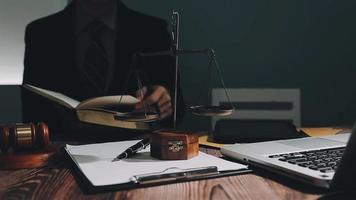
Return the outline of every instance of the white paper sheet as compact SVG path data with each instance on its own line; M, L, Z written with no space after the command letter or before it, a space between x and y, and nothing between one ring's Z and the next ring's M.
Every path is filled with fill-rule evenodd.
M237 170L247 168L247 166L221 159L217 157L200 152L198 156L188 160L183 160L165 161L156 159L150 156L149 146L132 157L115 162L111 162L116 156L124 151L129 147L138 142L139 140L131 141L115 142L75 146L71 145L66 146L67 151L83 173L94 186L100 186L124 183L128 183L133 176L151 173L158 173L172 167L177 167L181 169L195 168L212 166L216 166L219 171Z

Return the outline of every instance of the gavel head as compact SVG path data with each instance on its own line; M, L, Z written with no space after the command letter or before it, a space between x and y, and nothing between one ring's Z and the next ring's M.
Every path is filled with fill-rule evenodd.
M49 142L49 135L48 126L44 123L39 123L35 125L34 123L27 123L25 124L16 124L0 125L0 148L2 153L6 153L12 146L13 151L18 151L32 149L39 149L47 146Z

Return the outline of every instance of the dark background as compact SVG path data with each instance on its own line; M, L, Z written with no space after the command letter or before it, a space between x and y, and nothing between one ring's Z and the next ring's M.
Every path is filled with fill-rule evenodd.
M126 0L126 4L133 9L169 20L172 9L179 11L181 16L181 29L180 48L203 48L210 47L215 49L227 87L236 88L301 88L302 126L328 126L351 125L356 118L356 91L354 82L355 72L356 29L355 25L356 13L356 1L336 0L247 0L201 0L187 1L177 0L173 1L161 0L142 1ZM180 61L180 66L184 96L188 105L197 104L199 96L207 91L207 59L203 56L181 56ZM197 117L187 113L183 126L193 129L205 130L210 128L210 119ZM10 95L0 90L0 97ZM1 104L6 105L5 98L1 98ZM6 119L2 113L0 120ZM215 87L221 86L214 82ZM1 106L1 112L5 111Z
M210 47L215 49L221 66L227 87L238 88L301 88L302 126L320 126L351 125L356 118L356 91L354 81L355 74L356 32L356 1L336 0L272 0L229 0L159 1L125 1L133 8L168 19L173 8L181 13L181 36L180 47L185 48L201 48ZM207 85L204 81L204 75L200 76L206 69L206 59L202 57L185 56L180 58L184 93L187 103L195 104L197 93ZM188 127L209 127L209 119L187 116L185 123Z

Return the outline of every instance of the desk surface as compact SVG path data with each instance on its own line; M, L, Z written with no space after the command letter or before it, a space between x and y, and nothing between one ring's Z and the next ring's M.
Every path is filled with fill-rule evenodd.
M70 163L61 155L57 155L48 166L42 168L17 170L0 170L0 199L156 199L238 199L318 199L322 194L314 189L307 188L302 184L294 182L282 177L277 177L273 174L269 174L266 172L256 172L252 174L248 174L205 180L188 182L137 189L95 194L86 194L79 185L75 176L70 169ZM19 112L22 110L17 105L21 102L11 102L17 104L13 106L5 106L1 107L2 117L0 121L4 123L4 119L14 121L21 119L21 116L13 116L14 109ZM219 150L210 148L201 148L201 150L213 155L220 156ZM7 99L19 99L19 92L11 93L6 92L6 94L12 94Z
M294 199L317 199L321 196L318 192L309 189L307 193L301 184L289 182L280 178L280 180L273 180L267 177L254 174L248 174L205 180L158 186L138 189L108 192L109 193L90 194L86 194L78 184L76 176L70 169L68 161L60 154L46 167L35 169L11 170L0 170L0 199L98 199L194 199ZM201 148L201 150L213 155L220 156L219 150L206 148Z

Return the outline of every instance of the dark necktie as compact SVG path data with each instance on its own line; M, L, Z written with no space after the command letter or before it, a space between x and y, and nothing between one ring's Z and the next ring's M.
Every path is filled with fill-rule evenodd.
M109 65L107 53L102 43L102 36L106 28L105 24L98 20L96 20L89 24L89 32L91 37L91 41L89 46L85 54L83 66L84 70L84 74L89 83L88 87L91 95L96 96L101 95L105 95L106 76Z

